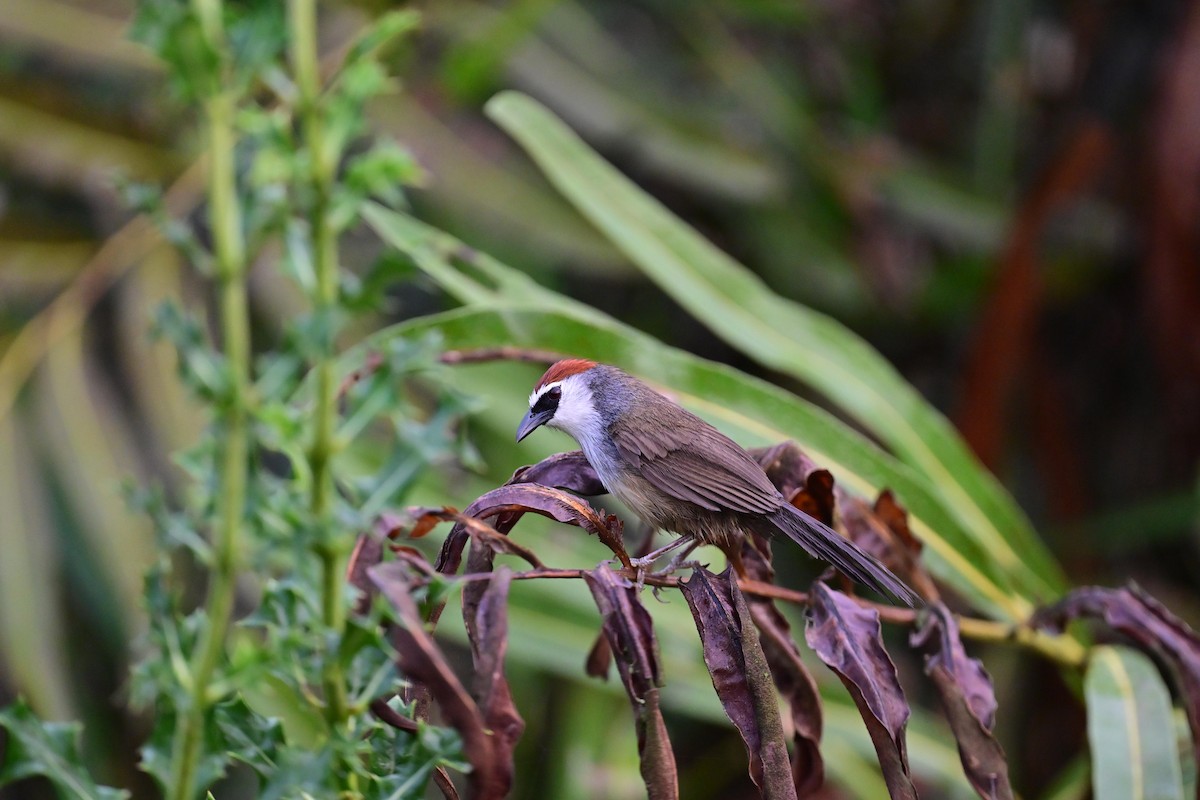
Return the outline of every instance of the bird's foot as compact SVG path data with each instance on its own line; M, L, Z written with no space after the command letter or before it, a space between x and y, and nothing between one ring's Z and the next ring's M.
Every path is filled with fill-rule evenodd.
M690 536L685 535L674 540L662 547L652 551L638 558L631 559L631 563L635 569L644 569L651 566L662 557L684 547L684 554L689 553L696 545Z
M632 585L639 593L643 587L647 571L646 566L638 563L639 559L631 559L627 560L614 558L601 562L601 566L607 566L620 574L626 581L628 585Z
M673 556L663 569L656 573L663 576L670 575L682 569L691 568L699 564L698 562L688 559L699 546L700 542L692 542Z
M651 570L661 553L652 553L643 557L630 559L630 565L634 574L634 585L639 593L644 587L646 576L660 574Z
M631 563L634 573L634 585L639 594L644 587L647 577L661 577L670 573L671 569L669 563L667 569L654 571L653 566L657 559L655 553L645 557L631 559ZM653 587L657 597L657 592L660 587Z
M639 592L643 589L648 577L665 578L670 576L679 569L693 567L697 562L686 561L688 557L700 544L689 537L681 537L668 545L641 557L630 559L629 564L634 573L634 585ZM654 564L665 555L675 551L671 559L662 569L652 570ZM654 588L656 598L661 587Z
M655 562L660 554L651 554L644 557L630 559L630 564L633 570L634 576L634 585L636 590L640 593L644 587L647 577L654 576L656 577L665 574L661 571L655 571L652 569ZM658 587L654 587L656 592Z
M630 565L635 572L640 573L648 572L658 558L652 555L644 557L630 559Z

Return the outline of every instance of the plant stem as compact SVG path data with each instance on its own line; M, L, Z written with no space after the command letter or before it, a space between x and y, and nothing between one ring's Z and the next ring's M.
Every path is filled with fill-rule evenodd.
M1065 666L1076 668L1082 667L1087 657L1086 649L1077 640L1065 635L1049 633L1027 626L976 618L954 614L962 637L977 641L1014 643L1035 651L1048 658ZM807 593L754 580L738 579L738 587L746 594L791 602L804 605L809 601ZM855 597L855 602L878 611L882 621L894 624L911 625L917 621L918 612L912 609L878 604ZM561 579L582 579L589 570L544 567L513 573L512 580ZM644 585L667 588L678 587L683 580L675 576L643 575L641 579ZM459 575L453 579L459 582L491 581L491 572ZM637 576L627 570L617 570L618 574L635 581Z
M298 92L304 139L310 163L310 187L314 196L309 219L316 279L314 315L329 338L316 366L316 403L313 437L308 456L312 473L311 511L320 531L317 553L322 563L323 623L338 641L344 632L347 611L343 593L349 544L332 529L333 476L330 463L338 447L335 434L337 389L333 359L333 318L336 308L339 274L337 240L330 213L337 159L328 146L321 113L319 63L317 55L317 13L315 0L291 0L289 11L291 61ZM326 658L323 674L327 718L332 727L346 722L349 712L345 680L335 651Z
M1015 642L1065 666L1080 668L1087 662L1087 648L1076 639L1062 634L1052 634L1024 625L1017 625L973 618L958 617L960 633L965 637L980 641Z
M229 372L229 394L224 412L223 448L217 500L220 508L213 549L214 554L206 604L207 621L193 656L189 705L181 710L172 757L172 781L167 795L174 800L191 800L197 792L196 782L203 753L205 718L210 702L209 687L221 656L234 605L240 557L240 532L246 492L248 443L247 397L250 379L250 347L248 306L245 283L245 252L236 182L234 115L237 97L230 91L221 88L219 79L205 105L208 126L210 163L208 215L213 238L219 292L218 303L223 346ZM208 45L217 53L223 53L224 39L220 0L192 0Z

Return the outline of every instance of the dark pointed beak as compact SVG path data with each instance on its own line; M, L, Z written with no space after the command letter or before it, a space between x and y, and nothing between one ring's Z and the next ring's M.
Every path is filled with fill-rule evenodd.
M516 441L519 442L529 435L533 431L547 422L553 417L554 411L550 410L536 413L531 409L523 418L517 430Z

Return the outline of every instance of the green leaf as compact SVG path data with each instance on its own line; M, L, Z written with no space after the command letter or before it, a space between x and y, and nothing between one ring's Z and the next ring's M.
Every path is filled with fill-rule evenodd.
M988 612L1015 621L1027 617L1029 605L1009 588L1008 579L926 478L890 456L831 414L770 384L669 347L590 308L542 288L527 277L406 216L369 205L364 216L384 240L408 254L420 268L461 301L488 307L421 319L388 329L369 340L365 347L378 349L395 336L414 337L438 331L447 349L492 347L504 345L552 350L615 364L670 390L678 401L724 430L745 446L766 445L793 438L849 489L870 497L886 486L893 489L912 514L914 530L926 545L929 568ZM361 354L351 352L345 359L347 373L361 362ZM455 264L456 257L467 262L462 269Z
M1085 800L1090 797L1091 783L1091 765L1086 753L1076 757L1066 765L1052 781L1041 796L1041 800Z
M174 776L172 756L178 719L177 711L161 695L155 700L154 715L154 727L149 737L139 749L139 769L153 777L163 795L167 795L173 785ZM206 711L203 728L204 743L201 757L197 765L195 786L208 786L224 776L229 762L235 755L245 760L250 751L239 742L234 745L229 745L224 732L218 724L218 716L224 707L230 705L228 700ZM171 701L177 705L184 691L177 686L167 684L171 687L166 692L177 696ZM161 679L156 675L151 680Z
M36 478L43 468L28 434L33 426L26 413L0 417L0 507L9 510L0 531L0 668L18 691L25 695L42 716L65 720L76 715L66 645L68 638L61 557L49 499Z
M217 705L214 710L214 724L223 738L224 746L231 757L251 767L261 778L268 779L280 769L281 754L286 750L282 723L276 718L265 718L251 710L242 697L234 697ZM315 761L320 757L307 749L311 760Z
M730 258L603 160L547 109L528 97L506 91L488 103L487 113L528 151L552 182L591 221L667 293L723 339L766 366L794 376L810 384L884 442L905 462L927 476L930 484L991 561L1031 600L1060 595L1065 583L1060 570L1026 518L1000 484L976 460L951 425L870 345L836 321L777 295L747 268Z
M1168 690L1153 663L1144 655L1129 648L1105 646L1093 650L1085 680L1089 741L1092 751L1092 786L1096 800L1183 800L1182 776Z
M411 10L393 10L385 13L360 32L350 47L334 81L339 80L342 72L365 60L377 58L381 50L400 37L413 31L420 24L420 14Z
M367 794L370 798L377 797L381 800L414 800L427 796L425 789L434 770L442 765L461 771L468 769L462 751L461 739L456 731L450 728L440 728L420 722L416 735L398 734L395 750L379 759L377 763L372 764L374 776Z
M88 362L84 339L77 330L67 335L48 353L37 382L39 399L36 412L47 451L64 491L65 499L82 537L65 548L83 556L88 566L70 578L87 597L92 619L115 628L113 638L119 641L130 638L123 631L138 630L143 617L142 594L145 569L154 561L154 538L149 519L130 510L120 491L120 481L135 473L138 461L121 403Z
M9 731L4 760L0 765L0 786L36 775L44 776L52 782L62 797L84 800L116 800L130 796L127 791L96 785L84 767L77 744L82 727L80 723L52 723L40 721L25 702L19 699L10 707L0 710L0 725Z
M306 749L317 749L328 738L329 732L327 724L318 709L308 702L295 687L276 675L266 674L257 677L241 688L241 694L246 703L254 712L269 719L276 718L281 722L288 744Z

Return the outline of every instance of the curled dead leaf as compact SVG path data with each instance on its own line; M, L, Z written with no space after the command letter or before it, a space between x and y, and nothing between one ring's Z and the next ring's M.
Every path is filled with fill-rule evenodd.
M1200 764L1200 636L1153 597L1134 583L1118 589L1091 586L1076 589L1057 603L1038 611L1031 621L1032 625L1061 631L1069 621L1080 618L1099 618L1113 630L1127 637L1154 656L1167 667L1176 686L1191 728L1194 758Z
M812 586L806 640L816 653L838 676L849 691L866 725L876 750L891 797L895 800L915 800L918 796L911 779L907 756L905 730L910 711L893 662L882 644L879 612L860 605L844 594L818 582Z
M496 786L503 788L502 798L511 789L514 776L513 752L524 729L524 722L513 702L504 667L508 639L507 601L513 573L502 565L494 574L479 597L464 598L463 613L472 623L467 626L475 674L473 695L483 715L484 722L493 739L493 754Z
M638 599L637 590L626 580L617 575L605 564L583 575L602 616L604 632L635 714L641 773L650 799L655 800L673 800L678 797L678 778L675 760L662 714L660 697L661 673L657 646L650 616Z
M925 670L933 682L956 740L965 775L984 800L1011 800L1014 795L1009 779L1006 756L992 733L997 705L991 679L981 662L967 655L960 637L956 620L943 603L930 606L930 613L910 638L911 646L926 651Z
M793 798L797 797L771 672L748 607L729 570L718 576L703 569L696 569L689 580L679 586L694 617L702 643L704 659L722 706L742 737L748 754L750 776L764 798Z
M497 767L493 738L488 732L483 715L449 665L444 655L425 628L411 592L414 581L413 574L405 562L395 561L374 566L368 570L369 577L395 611L397 624L390 627L389 636L397 654L397 666L402 673L425 687L449 724L456 729L462 739L464 752L472 768L468 778L474 796L480 798L502 798L508 790Z
M461 512L466 518L485 519L505 515L502 521L497 521L497 530L506 534L524 513L536 513L566 524L577 526L595 535L627 565L629 558L622 543L622 525L614 515L602 515L581 499L561 490L531 483L519 483L504 486L486 493ZM461 553L470 534L465 527L457 524L444 542L438 561L438 570L449 573L456 572L461 561Z

